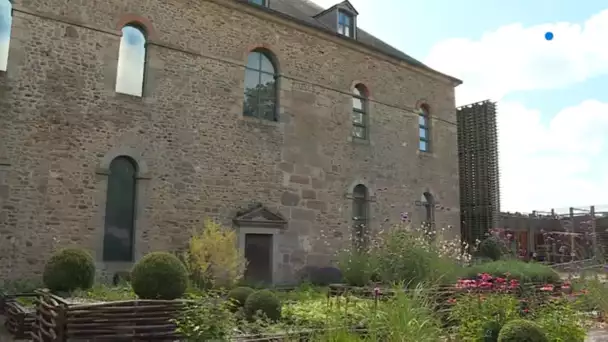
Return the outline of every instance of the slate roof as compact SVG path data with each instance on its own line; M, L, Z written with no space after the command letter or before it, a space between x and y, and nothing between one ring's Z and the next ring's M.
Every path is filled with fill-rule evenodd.
M334 28L329 27L313 17L326 9L321 7L309 0L269 0L269 9L261 8L297 21L308 26L323 30L346 39L352 38L342 37L336 32ZM463 81L439 72L427 66L421 62L361 29L357 27L356 41L357 41L370 48L392 57L403 61L411 65L425 69L450 79L459 84ZM239 0L243 2L247 2L247 0ZM340 3L340 0L336 0L336 3ZM259 8L261 6L251 5Z

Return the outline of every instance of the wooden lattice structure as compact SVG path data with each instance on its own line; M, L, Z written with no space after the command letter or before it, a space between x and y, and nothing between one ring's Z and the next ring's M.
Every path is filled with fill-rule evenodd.
M463 239L472 245L476 239L482 240L487 232L498 224L500 207L498 144L496 114L496 103L488 101L484 101L460 107L457 111L460 193L461 227Z

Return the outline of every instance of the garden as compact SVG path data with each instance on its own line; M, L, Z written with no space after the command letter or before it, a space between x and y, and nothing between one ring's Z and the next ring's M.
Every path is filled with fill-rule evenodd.
M245 283L243 277L247 262L237 246L235 232L208 220L202 229L194 231L187 247L183 251L150 253L137 262L130 272L114 274L113 284L95 283L95 265L91 256L85 249L61 249L50 257L40 281L5 283L0 303L0 311L5 317L5 326L14 336L39 341L65 341L69 339L126 341L158 339L192 341L315 341L325 342L356 341L473 341L544 341L583 342L590 328L601 323L608 306L608 286L596 277L583 277L571 282L562 280L557 272L547 265L519 260L505 237L495 232L473 246L463 246L460 241L450 241L423 228L413 229L407 221L389 231L358 239L351 250L341 250L335 267L307 267L300 271L301 283L297 288L266 288Z

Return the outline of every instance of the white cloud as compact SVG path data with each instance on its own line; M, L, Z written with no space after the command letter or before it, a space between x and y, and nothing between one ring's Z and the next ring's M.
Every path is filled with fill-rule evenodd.
M528 27L518 23L501 27L494 31L483 34L479 40L461 39L451 39L438 43L432 48L426 61L430 66L464 80L465 84L457 89L457 100L462 104L477 101L485 97L499 99L510 92L540 89L553 89L565 87L599 75L608 74L608 45L602 43L608 33L608 9L588 19L583 25L567 23L546 24ZM555 37L552 41L546 41L544 36L547 31L553 32Z
M483 34L479 40L461 39L452 39L440 42L434 46L425 62L432 67L462 79L465 83L457 88L457 101L460 105L489 98L498 102L499 146L501 169L502 209L513 211L549 210L551 208L608 203L608 181L608 103L591 100L585 101L576 106L563 109L548 122L541 121L541 113L520 103L500 101L505 95L519 91L566 88L594 77L608 74L608 45L602 43L608 34L608 9L591 17L582 25L570 23L547 24L528 27L518 24L503 26L495 31ZM548 31L554 32L555 38L551 41L545 41L544 34Z

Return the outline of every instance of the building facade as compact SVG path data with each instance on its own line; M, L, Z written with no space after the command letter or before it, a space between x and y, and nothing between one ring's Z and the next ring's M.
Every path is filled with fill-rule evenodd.
M104 274L129 268L143 253L183 248L193 228L201 226L207 217L239 230L239 244L250 260L250 277L279 283L292 281L304 265L328 265L336 251L347 246L359 226L375 232L397 222L405 211L414 222L429 221L453 235L459 235L458 159L454 89L461 81L434 71L356 27L357 11L346 1L326 10L304 0L274 0L267 1L211 0L88 1L84 0L1 0L5 20L0 67L0 138L0 272L5 280L38 275L50 253L59 247L80 246L90 250Z

